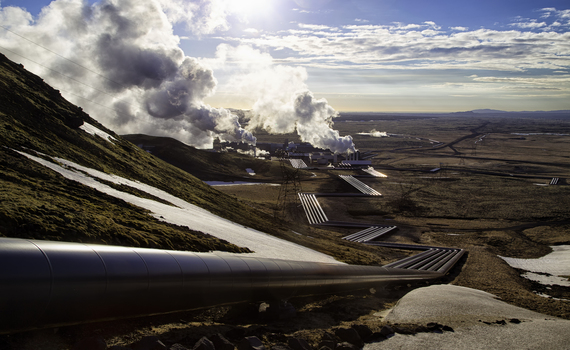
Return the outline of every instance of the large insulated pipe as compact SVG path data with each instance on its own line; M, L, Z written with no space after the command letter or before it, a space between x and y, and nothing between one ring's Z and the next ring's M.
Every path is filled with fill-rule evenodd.
M30 329L157 314L242 302L283 300L291 297L342 292L441 277L442 273L392 268L266 259L232 255L221 256L211 253L199 253L47 241L0 238L0 334Z

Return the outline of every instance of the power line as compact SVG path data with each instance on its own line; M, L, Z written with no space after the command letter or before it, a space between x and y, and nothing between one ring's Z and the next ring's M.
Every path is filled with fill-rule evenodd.
M90 85L60 72L44 65L33 60L27 57L13 51L4 47L0 46L0 49L11 52L13 54L20 57L49 70L75 82L79 83L96 91L106 95L114 99L114 96L104 91ZM74 96L95 104L99 105L99 106L113 111L118 112L118 109L104 105L69 91L58 87L62 91ZM127 103L129 106L136 107L133 104Z
M108 81L109 81L120 86L124 88L126 88L126 86L107 77L95 71L76 62L61 55L56 52L37 43L11 30L1 25L0 26L0 27L13 34L33 44L46 50L47 51L52 53L59 57L80 67L101 77Z
M97 91L112 97L111 95L104 91L87 84L72 77L66 75L58 71L53 69L33 60L18 53L14 51L1 46L0 45L0 49L11 52L11 53L27 60L38 65L51 71L59 74L66 78L67 78L81 84L93 89Z
M119 110L115 108L104 105L95 101L89 99L85 97L78 95L66 90L62 89L60 90L63 91L66 93L82 99L89 102L97 105L104 108L117 112L119 112Z
M9 29L4 26L0 25L0 27L9 32L45 50L94 74L127 90L130 88L109 78L64 56L29 39ZM66 78L81 84L110 97L114 99L114 96L106 92L74 78L66 75L58 71L46 66L18 53L6 48L0 46L4 50L8 51L15 55L16 55L58 74ZM117 112L119 112L119 110L113 107L109 107L84 97L60 88L60 90L89 102L96 104L104 108ZM173 105L180 114L184 114L184 111L180 110L180 106ZM127 102L126 104L135 108L139 107Z

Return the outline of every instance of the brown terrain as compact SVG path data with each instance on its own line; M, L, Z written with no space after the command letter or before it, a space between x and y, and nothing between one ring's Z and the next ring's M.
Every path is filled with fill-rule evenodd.
M468 251L445 278L433 283L448 283L486 291L511 304L570 320L570 288L540 285L524 278L499 257L536 258L549 254L552 245L570 245L570 117L566 114L509 114L491 115L470 113L466 115L426 116L343 114L334 126L344 135L353 135L355 144L363 154L373 154L372 167L388 176L384 178L360 177L361 181L382 193L382 197L318 198L329 219L399 227L382 241L460 248ZM153 185L229 219L311 247L350 264L383 265L402 258L414 252L369 246L340 239L356 229L310 226L294 195L286 212L278 211L279 186L264 185L208 187L192 175L192 167L180 170L188 153L178 154L180 161L168 164L119 137L116 146L76 129L85 121L107 130L39 79L4 58L0 61L0 169L1 191L0 232L2 236L84 242L199 251L218 249L238 251L242 249L203 234L155 220L137 207L83 187L23 158L11 149L31 149ZM142 318L62 327L0 336L0 349L85 349L89 348L144 349L140 341L153 341L156 349L192 349L199 339L220 334L235 345L248 336L257 336L266 347L286 343L293 348L294 339L303 339L314 349L343 332L338 329L368 327L369 332L416 332L443 325L386 325L379 315L393 306L406 292L423 285L409 285L404 288L367 291L345 295L332 295L297 298L287 301L296 308L296 317L281 319L267 317L258 304L228 306ZM199 180L250 180L281 184L278 162L203 152L185 163L202 164ZM351 186L339 179L338 174L365 175L361 170L326 170L300 170L302 192L356 192ZM268 135L257 131L258 141L282 143L284 139L295 140L295 135ZM384 130L391 136L379 138L361 134ZM244 171L250 167L260 175L250 177ZM558 185L549 185L551 178L560 178ZM538 291L552 297L538 296Z
M460 248L468 252L446 278L435 283L449 283L486 291L509 303L549 315L570 319L570 302L570 292L569 288L543 286L525 279L498 256L537 258L549 253L551 245L570 244L570 187L567 182L570 170L570 121L534 118L516 119L484 116L479 118L391 118L357 122L338 122L335 126L344 134L353 134L359 151L375 153L372 166L388 178L358 178L384 195L378 198L346 198L322 197L318 199L328 217L340 221L395 225L399 228L382 240ZM267 320L258 311L259 305L230 306L176 314L68 327L13 335L5 342L27 347L62 348L86 337L99 336L109 345L131 346L145 336L155 336L168 346L176 343L191 348L201 337L221 334L235 344L246 336L255 335L268 346L285 343L292 337L304 339L314 348L336 329L365 324L373 331L380 331L385 324L378 313L391 307L413 286L398 290L383 290L346 295L299 298L289 301L298 310L295 318L284 320ZM267 185L245 186L216 186L221 191L262 213L274 216L280 187ZM316 170L303 173L301 184L303 192L355 192L350 186L338 178L339 174L363 175L361 171L333 170ZM347 262L364 264L384 264L412 253L346 242ZM300 208L288 212L289 225L297 232L316 238L321 246L334 241L337 248L340 238L356 230L309 226ZM374 129L398 135L380 138L356 135ZM258 135L260 141L282 142L284 136ZM562 178L557 186L548 185L552 177ZM401 329L413 330L422 325L399 325ZM535 292L543 292L556 298L540 297ZM335 250L320 246L319 251ZM522 136L511 133L537 133Z

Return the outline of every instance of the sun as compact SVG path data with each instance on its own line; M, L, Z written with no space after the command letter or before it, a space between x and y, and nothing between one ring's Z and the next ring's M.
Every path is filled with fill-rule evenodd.
M270 10L275 0L230 0L229 4L230 6L230 11L238 15L242 16L246 18L253 17L265 14Z

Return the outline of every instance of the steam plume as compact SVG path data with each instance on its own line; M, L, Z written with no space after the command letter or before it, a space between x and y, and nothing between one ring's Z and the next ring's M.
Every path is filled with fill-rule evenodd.
M229 86L252 97L253 115L247 128L261 127L273 133L297 132L302 140L335 152L355 151L351 136L340 137L338 131L333 130L333 119L338 113L323 99L315 98L306 86L307 74L304 68L275 65L271 56L244 45L233 47L223 44L219 46L216 60L198 59L186 56L179 46L179 37L173 34L173 23L185 21L188 28L197 35L228 29L226 3L218 0L103 0L91 5L85 0L55 0L35 18L23 9L15 7L0 7L0 24L11 31L0 30L0 46L40 63L42 67L22 60L26 66L55 86L70 100L81 106L97 120L119 133L141 133L172 137L201 148L212 147L214 137L253 144L256 140L252 133L241 126L236 115L223 108L214 108L204 103L204 99L214 95L218 84L210 67L225 69L239 61L239 74L235 74ZM56 72L64 72L66 78Z
M222 43L217 49L217 59L207 63L221 68L233 65L241 74L235 75L227 85L236 90L245 91L253 98L252 115L248 125L248 129L262 128L272 133L287 133L296 132L304 142L308 142L317 147L328 149L335 153L356 152L351 136L339 137L339 132L333 129L333 120L338 114L328 103L325 99L318 99L309 91L305 82L308 78L306 70L301 67L293 67L274 64L271 56L244 44L233 48Z
M172 26L166 13L180 8L182 2L161 0L106 0L90 5L80 0L56 0L42 10L36 20L22 8L10 7L0 9L0 23L13 32L1 31L0 44L12 51L41 63L44 67L25 63L50 83L60 89L67 98L82 106L99 121L120 133L141 132L158 135L172 136L198 147L207 147L212 145L214 137L230 140L239 140L254 144L256 138L240 126L237 116L225 109L212 108L203 102L204 98L213 94L217 84L211 69L201 64L195 58L187 57L178 46L179 38L173 34ZM11 32L17 33L53 52L24 40ZM208 9L196 5L193 9L204 14ZM196 25L203 30L206 26L197 20ZM53 71L63 72L75 82ZM78 87L77 80L87 84ZM170 5L164 10L162 4ZM86 99L95 103L86 103Z

